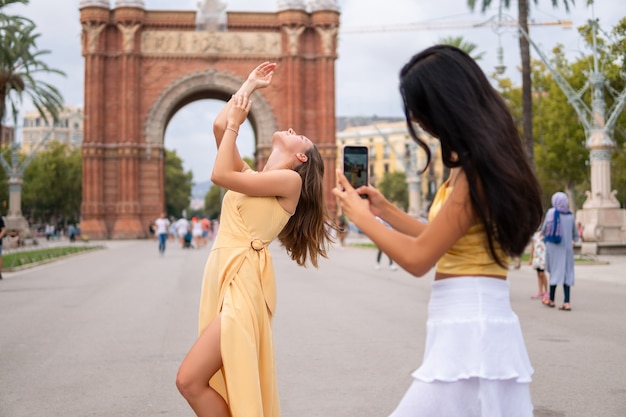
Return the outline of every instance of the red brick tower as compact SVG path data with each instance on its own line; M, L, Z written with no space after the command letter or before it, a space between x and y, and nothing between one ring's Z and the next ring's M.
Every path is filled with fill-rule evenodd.
M83 149L83 176L82 231L92 239L146 237L148 226L164 208L163 144L165 128L175 113L187 104L200 99L228 99L255 65L265 60L277 61L278 65L272 86L256 93L249 118L256 136L256 158L259 169L263 166L269 153L272 133L277 129L293 128L306 135L318 145L326 163L325 200L331 211L335 209L335 200L330 191L335 183L335 83L336 37L339 20L339 12L335 1L320 0L307 10L303 1L279 1L277 13L241 12L224 12L225 30L202 27L202 11L146 11L141 0L116 0L112 9L108 0L80 0L80 19L83 27L82 52L85 59L85 127ZM221 3L207 0L203 7ZM206 125L207 135L211 135L211 127Z

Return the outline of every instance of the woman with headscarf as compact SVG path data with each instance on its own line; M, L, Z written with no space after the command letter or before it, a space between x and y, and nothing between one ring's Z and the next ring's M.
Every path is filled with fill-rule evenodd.
M564 301L560 309L567 311L571 310L570 299L570 287L574 285L574 259L573 242L579 239L574 217L569 208L568 196L562 192L556 192L551 199L553 207L548 210L542 227L542 231L546 245L546 269L550 277L550 288L549 297L544 297L543 304L549 307L555 307L555 294L557 285L563 285L564 291Z

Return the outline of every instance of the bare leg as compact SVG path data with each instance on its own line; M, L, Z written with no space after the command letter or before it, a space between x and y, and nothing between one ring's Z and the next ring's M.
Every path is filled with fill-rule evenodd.
M539 291L544 294L548 293L548 284L546 274L544 271L540 271L542 272L538 272L539 283L539 287L540 287Z
M210 379L222 366L222 361L220 347L221 315L218 315L203 332L191 348L180 367L177 375L176 384L178 388L198 417L229 417L230 413L227 404L220 394L208 385Z

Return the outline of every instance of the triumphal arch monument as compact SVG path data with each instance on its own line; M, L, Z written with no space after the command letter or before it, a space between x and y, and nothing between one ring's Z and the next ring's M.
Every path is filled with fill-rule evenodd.
M255 135L257 168L262 168L270 151L272 132L290 127L305 134L317 144L326 163L325 200L333 211L336 203L330 191L335 185L335 68L339 11L336 0L278 0L276 12L230 12L222 1L206 0L198 4L198 11L172 11L146 10L143 0L101 0L81 0L79 5L82 28L82 51L85 61L85 111L83 153L83 172L82 231L92 239L146 237L150 225L164 209L164 134L169 121L178 110L191 102L202 99L228 100L258 63L267 60L279 63L271 86L255 93L249 120ZM210 135L212 126L198 126Z

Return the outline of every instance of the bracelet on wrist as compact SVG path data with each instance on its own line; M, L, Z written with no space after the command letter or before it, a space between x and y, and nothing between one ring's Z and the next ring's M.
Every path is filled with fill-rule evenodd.
M234 132L237 136L238 134L238 130L235 129L230 127L226 127L226 130L230 130Z

